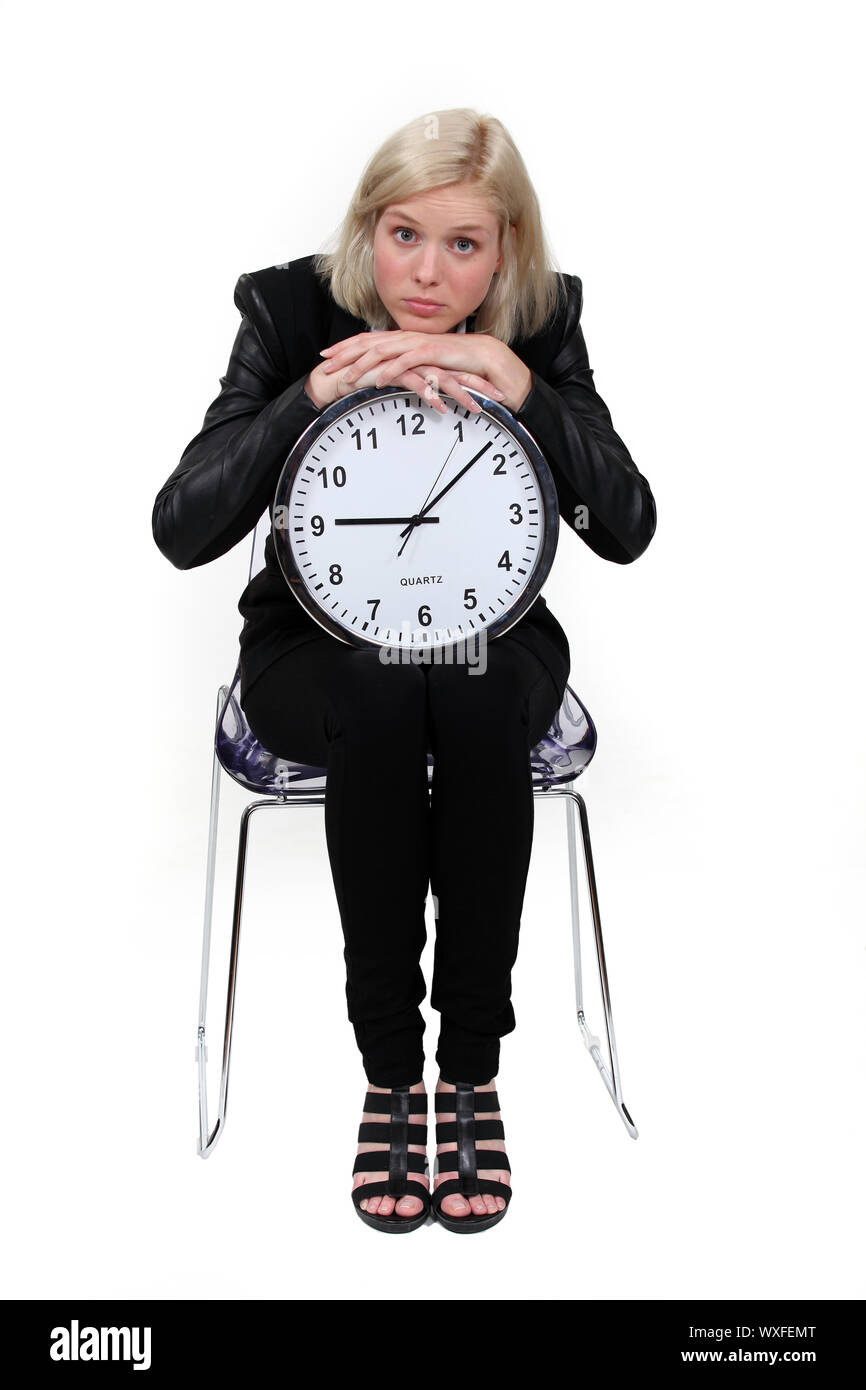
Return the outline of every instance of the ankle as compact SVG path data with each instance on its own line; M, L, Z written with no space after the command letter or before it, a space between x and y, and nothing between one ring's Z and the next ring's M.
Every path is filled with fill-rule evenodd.
M366 1086L367 1091L371 1093L384 1094L390 1094L396 1088L379 1086L367 1081ZM411 1094L418 1094L425 1093L425 1084L422 1078L421 1081L411 1084L409 1088Z
M477 1092L489 1092L496 1089L496 1078L494 1077L489 1081L482 1083L473 1083L473 1089ZM437 1091L443 1090L456 1091L456 1083L447 1080L444 1077L440 1076L437 1085Z

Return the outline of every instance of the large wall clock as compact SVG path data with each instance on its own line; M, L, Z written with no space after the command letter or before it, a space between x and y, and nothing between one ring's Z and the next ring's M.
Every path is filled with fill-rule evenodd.
M404 387L364 388L329 405L296 442L282 470L274 497L273 539L280 566L294 596L320 625L334 636L356 646L401 649L442 648L474 639L483 631L490 640L504 633L524 615L540 592L556 553L559 520L557 495L550 469L534 439L506 408L473 390L479 414L444 396L451 408L444 414Z

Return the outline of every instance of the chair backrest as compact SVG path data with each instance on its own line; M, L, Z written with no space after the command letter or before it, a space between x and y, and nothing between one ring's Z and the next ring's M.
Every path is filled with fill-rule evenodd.
M271 527L270 510L266 509L256 525L253 536L249 576L250 581L264 567L265 561L264 551L266 541Z

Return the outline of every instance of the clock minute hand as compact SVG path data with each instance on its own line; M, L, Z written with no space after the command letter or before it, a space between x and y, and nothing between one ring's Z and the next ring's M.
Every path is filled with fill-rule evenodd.
M490 440L480 449L454 477L418 514L410 520L409 526L400 533L402 537L408 537L415 525L419 524L425 518L427 514L477 461L491 448L494 441Z

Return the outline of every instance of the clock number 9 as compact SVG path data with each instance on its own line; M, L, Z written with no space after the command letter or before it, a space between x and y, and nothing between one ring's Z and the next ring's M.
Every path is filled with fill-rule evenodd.
M311 519L310 524L312 532L315 537L321 537L324 531L325 527L323 519L320 515L314 515Z

